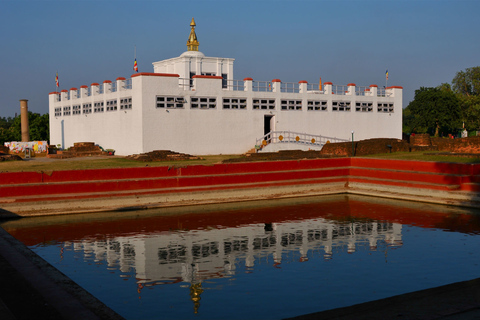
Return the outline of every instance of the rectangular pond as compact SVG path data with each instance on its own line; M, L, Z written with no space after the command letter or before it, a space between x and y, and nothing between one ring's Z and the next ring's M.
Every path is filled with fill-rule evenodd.
M318 197L138 211L32 218L3 222L1 226L43 258L127 319L281 319L360 303L480 277L480 213L473 210L366 197L339 195Z

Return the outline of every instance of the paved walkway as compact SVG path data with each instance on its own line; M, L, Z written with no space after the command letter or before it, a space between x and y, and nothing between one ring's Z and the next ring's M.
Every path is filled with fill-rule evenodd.
M47 319L51 320L62 319L88 320L92 319L109 319L114 320L123 318L117 314L46 262L1 228L0 229L0 268L1 272L0 279L0 320L21 319Z

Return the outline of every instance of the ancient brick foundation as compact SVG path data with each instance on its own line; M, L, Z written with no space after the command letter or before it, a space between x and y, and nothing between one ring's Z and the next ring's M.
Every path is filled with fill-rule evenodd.
M395 152L410 152L410 146L407 141L396 139L380 138L378 139L372 139L359 141L355 141L352 148L352 142L336 143L329 143L324 146L321 151L321 154L325 155L344 156L352 157L352 149L354 150L356 156L361 156L373 154Z

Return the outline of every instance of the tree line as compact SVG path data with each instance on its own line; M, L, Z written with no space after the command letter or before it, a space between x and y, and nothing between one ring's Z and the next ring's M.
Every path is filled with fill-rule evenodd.
M477 130L480 130L480 67L476 66L462 71L457 72L451 84L443 83L436 87L422 87L415 91L414 99L403 111L403 132L407 134L416 133L427 133L437 136L445 136L449 134L456 134L465 129L473 136Z
M30 141L49 141L49 115L48 113L41 115L37 113L28 112L29 124L29 129ZM21 115L14 117L0 117L0 143L2 146L5 142L14 141L21 141Z

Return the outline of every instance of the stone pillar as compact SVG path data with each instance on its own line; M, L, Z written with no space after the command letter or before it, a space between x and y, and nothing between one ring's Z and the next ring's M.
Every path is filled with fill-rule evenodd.
M273 79L272 82L272 92L276 92L280 93L281 91L281 80L279 79Z
M346 86L348 86L348 91L347 89L346 95L355 95L356 85L354 83L350 83Z
M331 82L325 82L324 85L324 94L330 94L334 93L332 91L333 83Z
M105 80L103 83L104 91L105 95L107 93L111 93L112 91L112 81L108 80Z
M253 91L253 79L248 77L249 78L244 78L244 91Z
M299 81L299 93L307 93L307 90L308 82L303 80L301 81Z
M22 142L27 142L30 140L29 133L29 129L28 108L28 100L24 99L22 99L21 101L20 99L21 117L21 130Z

